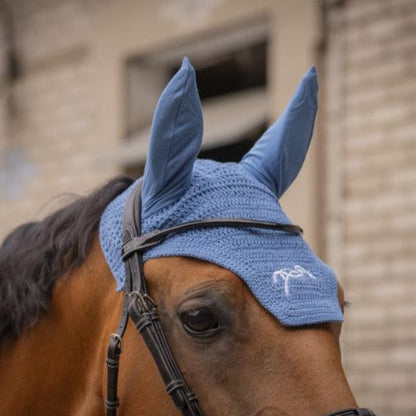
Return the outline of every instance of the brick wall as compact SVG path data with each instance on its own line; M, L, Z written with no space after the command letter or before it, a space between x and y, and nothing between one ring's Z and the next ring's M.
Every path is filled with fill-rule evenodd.
M379 416L414 416L416 412L416 134L416 0L351 0L342 2L327 2L326 99L327 106L328 202L327 221L328 259L336 268L341 277L351 304L347 315L342 344L346 369L353 389L361 404L373 408Z
M8 102L2 97L0 104L1 111L0 126L0 238L20 222L40 217L63 202L55 200L49 203L55 196L64 193L83 193L90 190L116 172L99 161L99 156L106 146L100 139L95 120L94 70L92 65L90 8L95 3L81 0L43 0L33 1L18 0L8 2L11 11L17 55L21 74L8 88L12 98ZM3 30L0 45L0 62L4 62L5 43Z

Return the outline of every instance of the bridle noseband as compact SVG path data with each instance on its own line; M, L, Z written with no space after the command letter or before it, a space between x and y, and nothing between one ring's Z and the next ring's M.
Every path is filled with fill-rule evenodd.
M153 357L164 382L166 390L184 416L204 416L199 406L197 398L191 391L182 374L168 344L160 322L156 303L148 293L143 268L142 251L160 244L169 235L197 229L219 227L250 228L259 228L301 234L302 230L299 226L287 224L239 219L210 219L186 223L161 230L156 230L144 235L141 234L141 195L142 181L141 179L127 201L123 216L123 237L122 258L125 263L126 277L124 290L125 297L121 319L117 331L111 335L107 353L107 398L105 404L107 411L107 416L117 416L117 408L119 404L117 392L119 360L122 349L122 339L126 329L129 316L144 340ZM372 412L367 409L346 409L326 416L375 416Z

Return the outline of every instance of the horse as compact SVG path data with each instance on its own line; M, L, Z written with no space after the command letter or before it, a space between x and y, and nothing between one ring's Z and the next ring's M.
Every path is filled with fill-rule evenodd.
M343 290L328 267L317 259L281 210L278 198L296 177L308 149L316 110L317 79L314 68L308 71L284 113L238 165L197 160L202 138L202 117L194 70L185 58L182 66L163 92L154 115L149 152L142 182L140 214L144 234L174 226L173 234L142 252L143 269L149 298L158 306L158 318L180 372L198 399L200 414L211 416L247 416L326 415L374 415L371 411L359 408L347 381L341 362L340 338L345 302ZM127 298L126 275L121 258L123 210L130 195L137 191L137 182L121 175L88 196L79 198L40 221L21 225L6 238L0 249L0 416L50 415L61 416L105 415L108 380L106 364L108 338L117 329ZM156 362L143 339L137 335L135 326L130 323L124 329L117 386L121 416L161 416L181 414L167 393ZM284 222L281 229L257 229L254 220ZM201 222L220 216L229 226L205 227ZM227 223L235 218L252 222L241 230ZM197 221L196 229L178 233L178 225ZM293 255L297 264L289 263Z

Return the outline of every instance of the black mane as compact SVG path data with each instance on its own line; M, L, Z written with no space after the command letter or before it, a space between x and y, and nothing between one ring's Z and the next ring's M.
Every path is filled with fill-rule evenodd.
M34 325L42 313L48 310L53 287L57 279L64 274L78 267L85 261L98 227L101 215L109 202L122 192L131 184L132 180L126 177L117 177L87 197L80 197L63 208L55 212L41 221L24 224L18 227L7 236L0 248L0 340L6 336L17 337L24 327Z

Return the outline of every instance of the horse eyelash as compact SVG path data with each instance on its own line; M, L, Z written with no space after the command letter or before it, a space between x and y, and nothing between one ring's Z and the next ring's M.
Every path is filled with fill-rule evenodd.
M345 308L349 308L351 306L351 302L346 300L343 302L344 309Z

